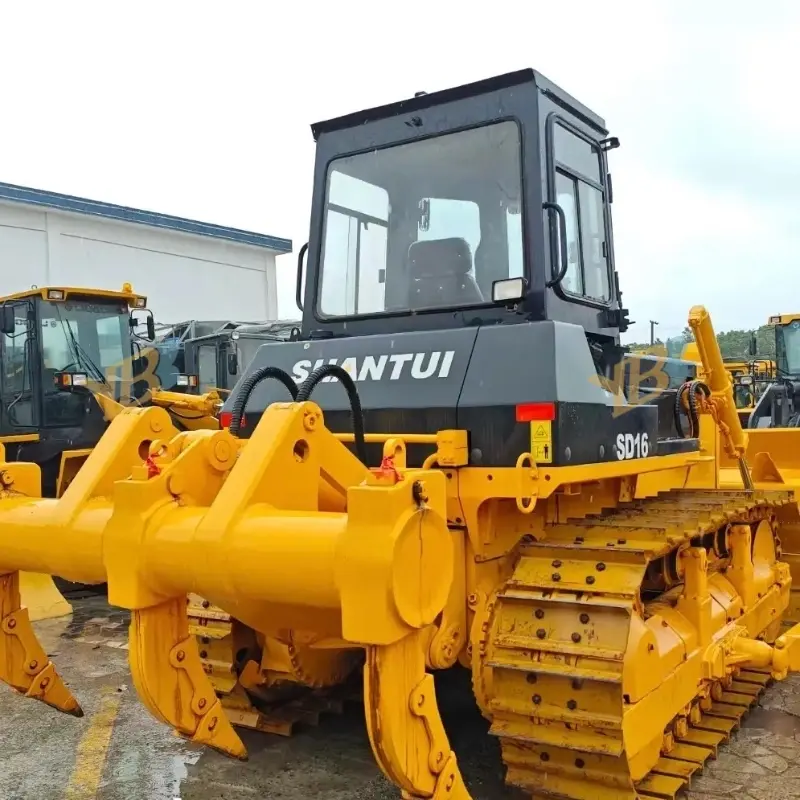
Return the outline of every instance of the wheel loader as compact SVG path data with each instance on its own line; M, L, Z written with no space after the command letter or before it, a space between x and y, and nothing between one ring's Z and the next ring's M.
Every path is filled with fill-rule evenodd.
M0 437L8 459L34 461L42 468L43 489L47 496L58 496L105 428L102 409L91 401L91 387L96 386L119 402L126 403L135 398L134 362L141 347L140 342L154 339L153 316L146 308L147 298L135 293L129 283L119 291L57 286L35 288L0 298L2 378L0 393Z
M800 423L800 314L784 314L769 317L768 324L774 328L775 334L776 358L774 365L774 376L760 396L748 421L748 428L775 428L798 427Z
M639 390L642 361L624 352L618 337L628 324L615 270L608 154L617 144L599 117L536 71L524 70L320 123L307 262L301 339L263 345L223 409L223 430L178 431L164 408L128 408L119 413L61 498L39 499L39 467L17 462L0 467L0 678L23 694L77 716L81 707L35 638L17 589L20 569L108 583L110 603L131 611L130 663L136 690L150 711L185 737L241 759L247 754L206 674L188 620L186 594L194 592L228 614L242 651L242 686L271 679L324 690L361 672L366 728L377 763L405 798L470 798L437 707L433 671L469 670L473 695L500 746L508 783L536 796L600 800L675 797L727 738L770 683L800 669L800 626L784 626L795 570L778 538L798 524L798 430L742 430L709 313L698 305L689 314L700 363L698 374L672 390L656 367L657 392Z
M89 386L96 385L118 401L126 401L135 392L134 361L140 341L153 339L152 314L146 309L146 298L134 292L129 283L117 291L58 286L40 287L0 297L0 436L6 459L37 462L42 471L42 489L46 496L58 496L69 483L106 426L102 408L91 400ZM23 577L23 595L33 617L39 619L70 614L71 607L47 576L29 574Z
M158 353L146 345L155 339L154 321L145 296L135 293L127 282L120 291L91 288L57 286L39 287L0 298L0 440L8 461L30 461L39 465L42 476L42 491L45 497L59 497L77 473L111 420L125 405L151 401L170 408L179 425L183 415L194 427L217 427L215 402L221 404L219 396L189 399L157 389ZM26 575L23 581L25 599L35 618L59 616L71 610L49 577ZM150 398L150 389L158 396Z

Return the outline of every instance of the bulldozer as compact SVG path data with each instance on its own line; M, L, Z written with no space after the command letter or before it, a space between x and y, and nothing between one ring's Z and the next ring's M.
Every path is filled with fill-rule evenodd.
M675 797L730 735L770 682L800 669L800 625L786 625L796 578L800 439L794 430L743 430L708 311L697 305L688 314L700 364L696 375L672 389L654 366L659 392L637 391L641 362L619 344L629 322L615 268L608 155L619 144L598 116L535 70L523 70L319 123L309 245L301 250L298 290L304 315L298 340L263 344L222 409L220 430L179 431L163 407L122 409L61 498L40 499L38 466L19 462L0 464L0 678L26 696L77 716L81 706L37 641L19 597L19 570L61 575L73 581L108 581L109 602L130 611L130 662L135 689L150 711L185 737L240 759L247 753L206 673L189 625L186 595L193 592L227 613L240 651L237 678L246 692L270 680L324 690L361 672L365 721L376 763L405 798L468 800L470 795L439 714L433 672L453 669L471 673L472 694L500 745L508 783L538 797L607 800Z

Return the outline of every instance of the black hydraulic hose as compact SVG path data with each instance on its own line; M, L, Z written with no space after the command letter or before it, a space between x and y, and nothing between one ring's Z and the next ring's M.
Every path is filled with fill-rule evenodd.
M263 381L270 378L280 381L287 389L295 401L298 396L298 386L287 372L275 366L267 366L258 370L243 380L234 400L232 408L232 416L229 430L234 436L238 436L242 423L246 406L249 399L256 386Z
M692 380L683 384L677 392L674 410L675 425L680 438L687 438L684 432L680 418L682 409L682 400L685 394L688 393L687 401L689 422L690 423L689 438L696 438L699 434L699 419L697 405L697 394L701 393L707 398L711 397L711 392L708 386L700 380Z
M674 422L679 438L686 438L681 421L682 407L681 403L683 394L685 390L685 388L688 384L684 383L679 388L676 394L674 408Z
M324 364L313 371L301 386L296 398L298 402L309 400L314 389L322 379L329 376L337 378L346 391L350 405L356 455L365 466L368 462L366 448L364 417L357 388L353 379L348 372L338 365L332 364Z

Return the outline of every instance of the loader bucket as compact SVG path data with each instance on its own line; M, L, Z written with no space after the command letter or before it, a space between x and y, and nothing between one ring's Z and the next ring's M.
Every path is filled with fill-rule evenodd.
M73 608L57 588L51 576L39 573L20 572L20 590L22 605L27 608L30 621L32 622L63 617L72 614Z

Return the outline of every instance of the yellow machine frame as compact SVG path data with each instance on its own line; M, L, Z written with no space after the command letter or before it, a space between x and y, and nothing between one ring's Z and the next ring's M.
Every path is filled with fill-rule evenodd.
M437 708L431 671L460 663L472 671L474 695L501 746L510 784L550 796L607 800L673 797L728 736L768 683L800 668L800 624L781 634L781 622L790 607L797 538L800 443L796 431L742 431L709 316L701 306L690 312L705 384L690 384L699 411L699 451L582 466L538 467L522 452L515 468L469 467L466 431L450 430L412 436L372 435L384 445L384 464L368 470L325 425L322 410L312 401L271 405L245 444L221 429L177 433L163 408L123 409L60 500L38 498L38 468L24 463L2 464L5 490L0 506L0 678L22 693L75 715L81 708L36 640L19 600L19 570L58 574L76 581L108 581L110 602L131 610L130 661L135 688L151 712L188 738L242 759L246 754L204 672L187 617L186 594L193 591L224 609L246 629L284 642L292 664L312 684L319 675L335 683L355 665L363 664L365 717L373 751L382 771L410 798L469 799ZM420 470L406 467L405 447L427 443L432 453ZM653 574L664 585L653 598L640 589ZM777 531L786 550L775 549Z

